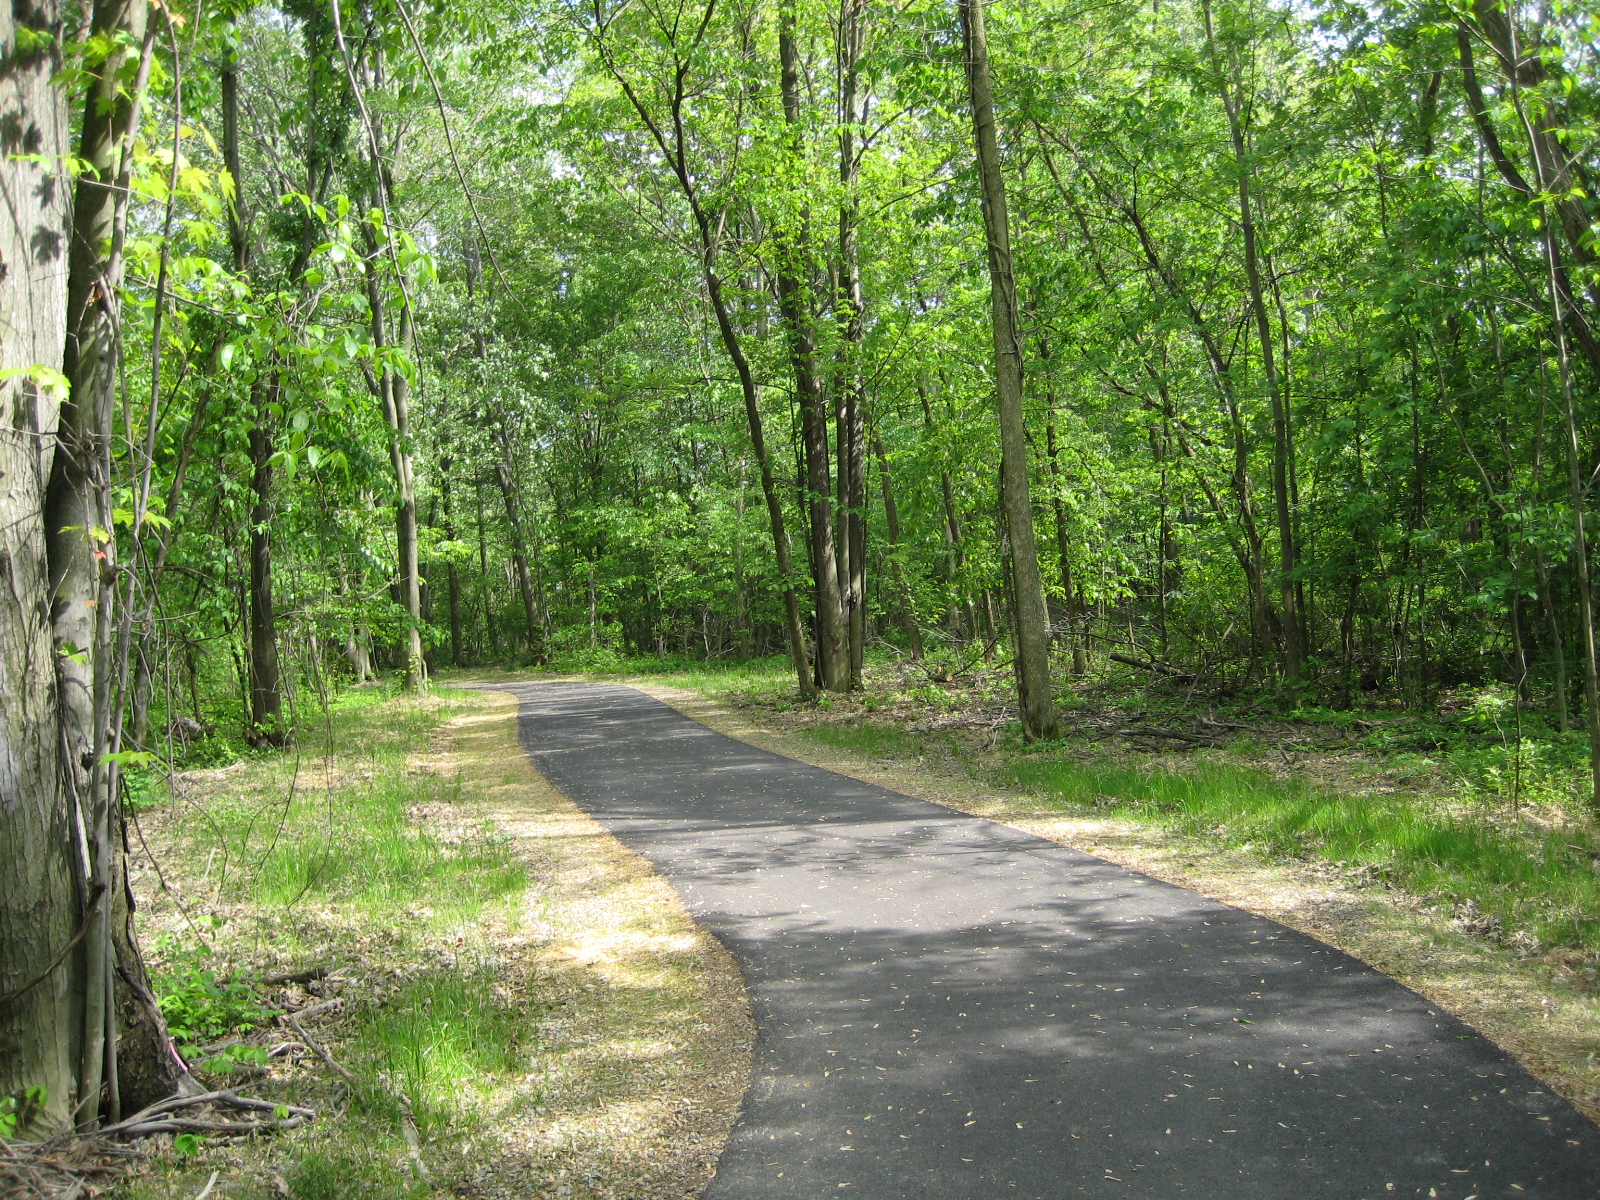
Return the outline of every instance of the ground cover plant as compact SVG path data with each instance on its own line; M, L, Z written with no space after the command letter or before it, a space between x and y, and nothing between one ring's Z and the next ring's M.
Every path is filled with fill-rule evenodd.
M514 704L497 692L443 690L421 701L375 687L342 697L297 756L270 754L182 772L166 795L138 812L135 884L150 945L151 979L180 1049L203 1084L316 1110L317 1119L295 1131L241 1143L194 1133L145 1139L146 1159L122 1190L132 1200L188 1200L217 1172L226 1196L315 1200L441 1195L611 1195L687 1200L702 1188L741 1094L749 1053L748 1017L737 972L650 872L537 777L515 741Z

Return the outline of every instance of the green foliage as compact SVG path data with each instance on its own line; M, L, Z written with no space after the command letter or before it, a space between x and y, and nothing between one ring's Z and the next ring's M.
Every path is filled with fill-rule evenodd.
M387 1200L425 1193L428 1189L411 1181L378 1148L349 1147L339 1151L315 1150L301 1158L290 1172L287 1180L292 1200Z
M219 977L217 973L203 965L211 952L202 944L188 950L174 938L161 939L156 949L165 968L152 972L152 981L157 1001L174 1039L181 1044L198 1045L217 1041L225 1036L244 1033L271 1020L275 1012L263 1003L248 972ZM213 1069L211 1060L207 1060L206 1069Z
M14 1137L20 1130L25 1130L34 1118L43 1111L48 1101L48 1091L43 1085L26 1088L22 1094L0 1097L0 1138Z

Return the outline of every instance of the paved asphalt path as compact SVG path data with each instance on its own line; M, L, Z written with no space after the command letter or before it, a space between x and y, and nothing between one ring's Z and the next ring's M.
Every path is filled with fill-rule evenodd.
M521 740L535 763L561 790L659 868L744 967L759 1030L754 1078L707 1200L976 1200L1075 1197L1229 1200L1377 1200L1381 1197L1582 1200L1600 1197L1600 1132L1489 1042L1359 961L1285 927L1022 832L881 789L723 737L636 690L603 684L519 684Z

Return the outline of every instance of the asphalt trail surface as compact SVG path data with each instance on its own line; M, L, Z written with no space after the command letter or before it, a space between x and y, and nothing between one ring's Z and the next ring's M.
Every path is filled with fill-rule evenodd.
M1600 1195L1600 1131L1488 1041L1358 960L1275 923L1034 836L857 781L728 739L635 690L606 684L517 684L522 744L550 781L663 872L693 911L735 954L748 980L759 1032L754 1080L707 1197L716 1200L1058 1197L1357 1200L1398 1197L1590 1200Z

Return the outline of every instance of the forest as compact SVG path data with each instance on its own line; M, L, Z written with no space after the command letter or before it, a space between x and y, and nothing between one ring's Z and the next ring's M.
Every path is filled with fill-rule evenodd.
M1600 477L1600 70L1596 5L1499 0L1280 3L1262 0L496 0L469 6L409 0L22 0L1 17L1 391L9 414L0 472L0 1096L35 1094L46 1124L93 1129L168 1093L177 1079L127 912L124 811L178 769L297 752L338 697L378 680L415 694L467 667L599 672L643 664L782 662L792 703L826 706L890 667L938 683L974 670L1007 671L1005 722L1020 744L1051 744L1083 695L1167 694L1216 711L1434 716L1470 692L1478 715L1562 766L1562 800L1578 822L1600 807L1600 678L1588 502Z

